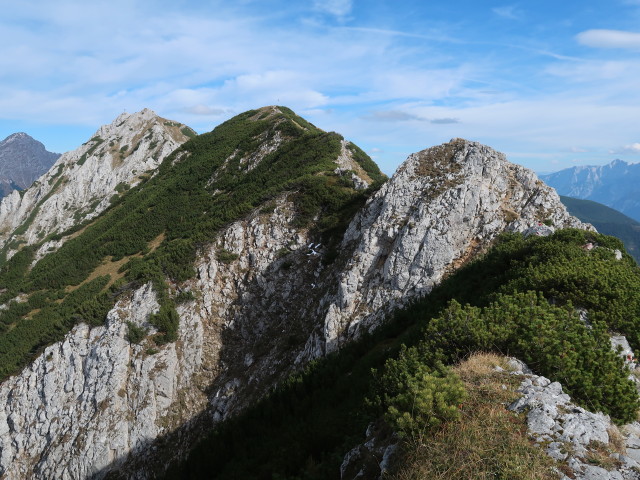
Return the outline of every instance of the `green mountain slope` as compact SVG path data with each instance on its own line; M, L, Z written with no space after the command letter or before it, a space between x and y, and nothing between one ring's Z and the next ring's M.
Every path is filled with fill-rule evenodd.
M616 210L594 201L588 200L583 200L565 196L559 196L562 202L570 213L584 222L588 222L595 226L598 231L607 235L611 235L621 239L628 252L632 255L636 262L640 263L640 223Z
M349 220L372 191L356 190L351 179L334 172L341 149L342 136L320 130L284 107L267 107L238 115L212 131L187 142L166 159L154 175L133 188L113 197L111 207L97 219L61 234L70 237L60 249L46 256L30 268L34 253L40 245L25 247L0 268L0 302L8 306L0 312L0 380L17 371L46 345L60 339L78 321L101 324L118 296L126 290L149 281L153 282L161 308L149 321L160 330L154 339L158 344L175 341L179 318L175 309L178 293L169 289L167 281L182 281L194 275L193 264L198 249L213 241L218 230L279 195L287 194L296 207L297 224L313 229L329 249L338 241ZM385 178L367 155L352 145L355 160L374 182ZM130 333L135 340L140 332Z
M626 334L634 348L640 348L640 270L629 254L617 261L613 251L622 247L619 239L579 230L561 230L552 236L523 238L520 234L504 234L487 254L457 271L429 295L388 319L385 327L308 368L241 416L223 423L194 449L187 461L172 467L166 478L339 479L339 468L346 452L361 442L368 423L383 419L396 430L419 428L427 440L439 424L460 421L456 413L459 402L464 402L464 395L453 393L459 386L445 365L451 365L477 351L494 351L524 359L536 372L562 382L567 392L589 409L605 411L621 422L635 419L639 403L634 385L629 381L621 359L611 350L607 331L612 330ZM441 400L417 414L415 399L417 394L440 395ZM498 465L491 461L490 470L505 473L501 478L531 478L509 474L513 451ZM591 328L582 321L575 310L579 306L587 309ZM593 241L602 247L587 251L582 246Z

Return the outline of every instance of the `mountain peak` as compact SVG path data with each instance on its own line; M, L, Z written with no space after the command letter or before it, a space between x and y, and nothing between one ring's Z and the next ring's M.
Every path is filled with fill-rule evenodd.
M24 132L18 132L12 134L5 138L2 143L6 143L12 141L24 139L29 139L33 140L34 139Z
M139 118L148 119L154 117L159 117L152 109L144 108L140 111L131 113L126 111L117 116L111 123L113 125L122 124L122 123L132 119L141 119Z
M607 166L612 168L624 166L628 166L630 164L629 163L620 159L614 159L614 160L607 165Z
M16 189L22 190L30 186L34 180L46 172L60 156L59 154L48 152L43 144L22 131L10 135L0 143L0 198L7 195Z
M110 124L101 126L90 139L77 149L63 154L52 169L22 195L8 198L0 206L0 245L4 245L13 238L13 234L20 225L29 220L29 226L20 236L23 243L34 244L45 234L63 231L83 219L87 220L96 216L109 206L112 199L149 176L170 153L196 133L186 125L157 116L152 110L146 109L135 113L122 113Z
M40 142L24 132L18 132L10 135L5 138L0 144L0 149L11 148L20 148L19 145L28 145L30 148L40 150L44 152L46 149L44 145Z

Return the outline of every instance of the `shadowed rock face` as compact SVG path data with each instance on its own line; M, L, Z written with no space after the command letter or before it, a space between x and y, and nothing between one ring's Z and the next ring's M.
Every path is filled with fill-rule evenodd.
M34 181L48 170L61 155L47 151L42 143L34 139L25 133L20 132L10 135L0 143L0 198L9 194L16 189L21 190L28 188Z
M197 276L175 287L193 292L193 299L179 306L180 322L179 340L150 353L151 343L129 344L126 340L126 321L150 328L147 317L159 308L149 284L120 299L108 316L107 325L90 329L80 324L63 341L48 347L32 365L0 386L0 469L9 478L80 478L93 475L99 478L117 470L122 478L148 478L171 458L185 453L202 430L251 404L292 371L356 338L363 330L377 327L385 313L429 292L445 275L488 247L494 238L504 230L521 231L548 219L556 226L590 228L567 214L555 192L538 180L533 172L509 163L503 155L477 143L458 140L411 155L391 178L353 218L341 244L339 257L331 263L323 263L324 249L308 230L296 225L294 207L285 192L266 208L260 208L225 228L200 254L195 264ZM220 249L238 256L232 261L218 259ZM163 445L162 436L181 440ZM337 169L346 161L336 158Z

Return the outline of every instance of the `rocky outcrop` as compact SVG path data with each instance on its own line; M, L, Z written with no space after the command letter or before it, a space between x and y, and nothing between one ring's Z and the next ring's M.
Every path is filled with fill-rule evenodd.
M19 132L9 136L0 143L0 197L5 196L17 189L23 190L29 187L36 179L47 171L60 156L60 154L47 151L42 143L34 139L24 132Z
M445 145L413 154L350 223L335 262L322 261L328 251L309 230L296 226L294 208L286 191L271 204L226 227L210 244L199 251L195 278L169 287L173 295L182 292L187 301L179 306L180 321L179 340L159 348L149 339L133 345L127 341L127 321L151 329L145 322L157 306L153 290L147 285L119 299L104 327L77 326L63 341L47 348L34 364L0 386L0 464L7 478L77 478L93 475L98 479L118 468L121 478L149 478L171 458L186 452L199 431L253 403L288 374L310 360L334 350L382 321L384 313L428 292L448 273L481 252L503 230L520 231L547 219L557 226L587 227L568 215L554 191L539 182L532 172L509 163L503 155L476 143L457 139ZM62 213L33 220L25 238L37 237L37 229L51 229L66 221ZM344 145L335 168L349 168L348 150ZM119 119L112 128L127 130L128 117ZM98 146L85 160L99 162ZM279 146L272 143L258 148L263 153ZM151 148L142 135L139 149Z
M353 252L340 276L337 294L323 300L328 306L321 330L308 340L305 356L312 357L335 350L342 343L356 336L362 328L370 329L379 324L386 311L404 304L413 298L427 294L443 277L489 246L494 238L503 231L524 231L545 221L558 227L592 228L568 214L555 191L542 183L532 171L509 162L504 155L484 145L455 138L449 143L412 154L352 222L344 237L342 250Z
M35 244L51 234L60 233L82 222L96 217L110 205L111 198L122 193L151 174L168 155L195 133L184 125L161 118L149 109L134 114L122 113L113 123L101 127L90 140L77 149L63 154L48 172L24 192L15 191L3 199L0 205L0 248L7 247L8 258L15 252L18 244ZM60 246L64 239L55 239L43 244L36 258Z
M390 429L382 420L370 424L367 428L365 441L351 449L345 456L340 467L340 479L345 480L363 480L372 479L379 480L388 475L401 453L401 441L397 434Z
M607 415L600 413L592 413L572 403L569 395L565 394L560 383L551 381L544 377L531 374L529 369L520 362L512 358L511 363L515 370L511 373L525 376L518 391L523 395L507 408L513 411L526 414L529 433L538 444L553 458L565 464L565 472L571 476L562 475L563 480L571 478L581 480L599 479L606 480L637 480L640 475L640 465L635 458L629 456L625 445L638 440L633 434L627 434L625 439ZM599 465L610 464L608 469Z

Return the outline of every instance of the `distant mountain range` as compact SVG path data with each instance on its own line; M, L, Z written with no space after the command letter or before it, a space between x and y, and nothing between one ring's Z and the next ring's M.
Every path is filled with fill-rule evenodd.
M590 223L595 226L600 233L617 237L622 240L629 254L640 264L640 223L614 209L593 201L577 199L565 196L559 196L562 202L570 213L584 222Z
M576 198L595 201L615 209L640 222L640 164L631 164L621 160L615 160L607 165L601 166L580 166L562 170L555 173L539 176L543 181L557 190L560 195Z
M39 177L48 171L60 156L60 154L47 151L44 145L27 134L21 132L10 135L0 143L0 198L6 196L14 190L23 190L27 188Z

